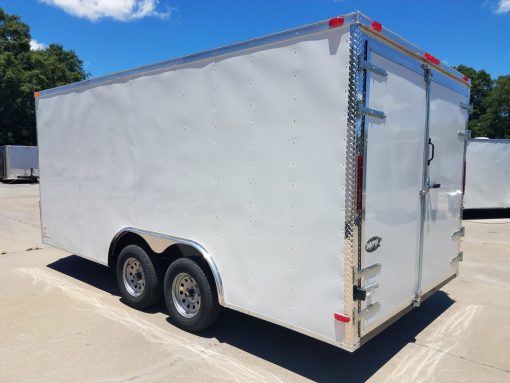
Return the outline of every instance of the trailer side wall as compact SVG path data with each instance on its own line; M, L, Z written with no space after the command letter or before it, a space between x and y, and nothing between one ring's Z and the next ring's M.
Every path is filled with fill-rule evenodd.
M18 180L21 177L39 176L38 150L37 146L5 145L0 148L0 179L6 181Z
M510 208L510 140L482 139L474 139L468 141L466 157L466 182L464 204L464 209L493 209Z
M41 199L44 242L105 264L111 240L124 227L133 227L196 241L208 250L218 267L223 281L225 305L267 319L330 342L343 342L343 329L334 321L333 312L343 312L343 262L345 167L349 54L349 27L342 27L163 70L39 99L37 108L41 169Z

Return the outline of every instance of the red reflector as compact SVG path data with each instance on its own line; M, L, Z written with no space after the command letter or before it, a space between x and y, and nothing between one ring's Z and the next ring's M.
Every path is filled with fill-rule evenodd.
M339 27L343 25L344 23L344 17L336 17L329 20L329 27L332 28Z
M372 21L371 25L372 29L378 32L380 32L382 29L382 24L376 21Z
M357 209L358 211L362 209L363 183L363 154L358 154L357 159Z
M469 77L465 76L464 75L463 79L465 82L469 82L470 81Z
M431 62L436 65L438 65L440 64L440 60L437 58L428 53L425 53L424 56L425 59Z
M336 313L334 313L334 319L341 322L346 323L347 323L351 320L350 319L347 315Z

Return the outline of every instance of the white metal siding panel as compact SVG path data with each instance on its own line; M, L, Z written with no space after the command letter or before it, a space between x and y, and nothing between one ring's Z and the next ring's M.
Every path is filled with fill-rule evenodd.
M38 140L39 152L42 229L43 242L81 255L81 231L79 211L78 146L76 136L78 127L74 122L75 94L55 96L49 99L42 99L37 101Z
M44 223L52 244L105 263L110 242L119 229L130 226L194 240L208 249L218 266L223 280L226 305L259 315L329 340L342 340L342 330L335 334L334 312L343 312L342 300L345 156L349 46L348 28L340 28L230 55L173 68L167 71L39 101L38 125L40 130L42 163L46 170L42 191ZM74 217L74 223L63 221L63 216ZM62 199L64 190L73 191ZM68 147L62 152L58 150L64 144ZM76 236L81 231L81 243Z
M238 260L237 264L226 264L222 269L225 279L234 283L230 289L225 285L227 301L242 308L246 299L255 312L268 313L280 320L296 324L334 339L332 313L342 309L340 302L343 296L341 285L344 218L343 204L345 198L343 193L345 152L345 134L347 97L348 35L344 33L342 43L336 39L340 31L329 32L330 39L318 38L313 41L305 41L217 62L218 125L236 130L237 120L248 132L248 139L236 147L235 157L221 156L218 165L225 169L232 160L237 164L230 182L219 182L219 201L224 207L236 202L226 215L233 215L219 224L226 227L225 232L237 233L237 240L224 241L225 251L248 256ZM219 142L220 149L235 146L227 142ZM231 107L240 114L232 121ZM247 89L235 95L240 83ZM247 271L246 275L238 274L238 266ZM231 139L231 134L219 134L221 138ZM237 73L237 80L233 82L230 73ZM239 227L233 227L240 222L245 222ZM236 188L228 187L231 181Z
M474 139L468 141L466 157L466 184L464 202L464 209L510 208L510 140Z

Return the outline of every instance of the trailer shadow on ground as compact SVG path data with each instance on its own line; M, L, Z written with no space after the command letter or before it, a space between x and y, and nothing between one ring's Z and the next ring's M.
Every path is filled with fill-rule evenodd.
M27 176L27 177L23 179L11 180L0 180L0 183L5 184L39 184L38 177L33 177Z
M223 310L221 318L215 326L199 335L208 338L214 338L286 369L314 381L331 381L364 382L373 375L407 344L415 342L415 337L452 305L456 302L444 292L440 290L423 303L421 307L412 311L373 339L354 353L350 353L309 337L253 317L231 310ZM116 285L114 272L109 268L73 255L47 265L47 267L119 297L119 292ZM145 312L150 313L167 313L163 301Z
M467 209L463 211L463 219L467 220L478 219L493 219L510 218L510 207L505 209Z

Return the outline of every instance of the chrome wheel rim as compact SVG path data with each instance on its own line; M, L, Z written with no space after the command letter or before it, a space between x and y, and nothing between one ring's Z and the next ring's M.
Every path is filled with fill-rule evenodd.
M172 286L172 300L174 305L179 313L186 318L193 318L198 314L201 303L201 294L196 280L190 275L186 273L180 273L173 279Z
M123 271L123 279L124 285L129 294L135 297L139 296L143 293L145 286L145 278L143 269L141 264L136 258L130 257L124 262Z

